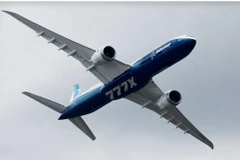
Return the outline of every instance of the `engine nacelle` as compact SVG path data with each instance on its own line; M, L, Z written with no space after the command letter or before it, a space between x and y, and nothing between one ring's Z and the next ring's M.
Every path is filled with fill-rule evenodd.
M102 47L99 49L92 55L91 60L94 64L98 63L102 63L114 60L116 56L116 52L114 48L110 46L104 46L106 47Z
M165 108L166 107L174 107L181 103L182 97L181 99L181 95L178 91L174 90L170 90L170 91L164 93L162 97L161 97L157 103L157 104L160 108L161 109Z

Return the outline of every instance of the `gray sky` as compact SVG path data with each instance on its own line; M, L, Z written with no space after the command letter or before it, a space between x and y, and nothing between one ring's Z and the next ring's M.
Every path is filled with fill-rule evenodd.
M197 45L191 54L185 59L153 78L163 91L171 89L177 89L183 94L183 102L178 106L184 115L205 135L212 141L215 146L213 150L189 135L184 135L182 131L176 130L174 126L159 118L157 114L126 100L116 101L91 114L84 117L87 123L97 137L96 141L92 141L68 121L58 121L59 114L21 94L22 91L29 91L49 98L65 105L69 103L73 84L79 83L84 91L99 81L78 62L72 58L67 58L66 54L52 45L47 45L43 38L37 38L35 32L8 15L0 12L0 124L1 128L0 145L0 159L12 160L17 158L26 160L39 159L68 159L77 160L81 159L98 160L147 159L188 160L197 159L214 160L235 159L240 156L239 152L240 146L239 86L240 55L239 53L240 3L177 3L169 2L159 3L155 2L143 3L128 2L116 3L65 3L60 3L0 2L0 9L13 11L54 31L77 42L96 49L106 44L112 45L118 53L117 58L127 63L134 61L174 37L187 34L196 37Z

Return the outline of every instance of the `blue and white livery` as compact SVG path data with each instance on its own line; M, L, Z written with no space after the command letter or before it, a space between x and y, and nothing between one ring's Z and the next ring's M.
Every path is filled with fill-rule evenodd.
M85 115L94 112L112 101L124 98L129 100L153 111L160 115L160 117L166 119L168 123L170 123L174 125L185 133L188 133L209 146L213 149L214 147L211 141L207 138L181 113L177 107L181 102L182 98L181 94L175 90L164 92L156 85L152 78L156 75L189 55L195 46L196 40L191 36L182 36L174 38L151 52L130 65L124 63L116 59L116 52L114 48L110 46L104 46L97 50L92 49L77 43L62 36L27 19L15 13L7 11L3 11L12 16L35 31L40 36L47 40L49 44L53 44L59 48L57 49L66 52L70 56L81 62L86 69L98 78L102 82L89 90L82 93L78 84L74 85L71 99L69 105L65 106L58 103L34 94L27 92L22 93L58 112L62 115L58 119L68 119L94 141L95 137L82 118Z

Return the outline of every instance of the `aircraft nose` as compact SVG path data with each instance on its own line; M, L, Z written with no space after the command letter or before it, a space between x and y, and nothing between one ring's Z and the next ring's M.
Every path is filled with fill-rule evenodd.
M191 43L194 47L196 44L196 39L193 37L190 36L187 38L190 44Z
M185 39L185 42L191 51L195 46L196 44L196 39L193 37L189 37Z

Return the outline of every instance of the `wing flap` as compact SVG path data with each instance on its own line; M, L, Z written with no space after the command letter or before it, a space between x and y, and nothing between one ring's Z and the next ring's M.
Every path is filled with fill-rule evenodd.
M159 99L162 96L163 92L154 84L148 84L142 89L125 97L129 100L134 102L159 114L161 118L165 118L167 121L167 123L171 123L176 126L176 128L182 129L184 133L187 133L193 136L207 145L211 148L213 149L214 147L211 141L204 136L176 107L160 109L156 104L157 98ZM154 86L158 88L159 89L154 89ZM144 91L149 91L144 93Z
M84 67L97 77L101 82L105 84L111 81L116 77L121 74L125 71L130 68L130 66L119 61L115 59L115 60L106 63L100 64L93 64L90 60L92 56L95 52L95 50L75 42L56 33L32 21L27 19L16 13L15 13L8 11L2 11L10 15L18 20L33 30L40 36L47 40L49 45L49 43L54 45L58 47L58 50L61 50L67 53L69 57L70 56L73 57L82 63Z
M178 108L174 107L173 107L170 112L175 116L176 116L176 117L175 121L176 120L179 125L179 123L183 124L178 127L183 130L185 132L190 134L201 141L208 145L210 148L214 149L214 147L213 143L198 130L184 115L180 112Z
M68 53L72 53L70 52L76 49L76 50L81 53L82 52L86 54L80 56L85 56L86 59L89 60L94 52L96 51L92 49L77 43L56 33L52 31L29 20L16 13L8 11L2 11L12 16L27 26L32 29L40 36L48 40L48 43L51 43L55 45L60 48L61 46L66 45L68 45L64 48L61 49L67 52Z

